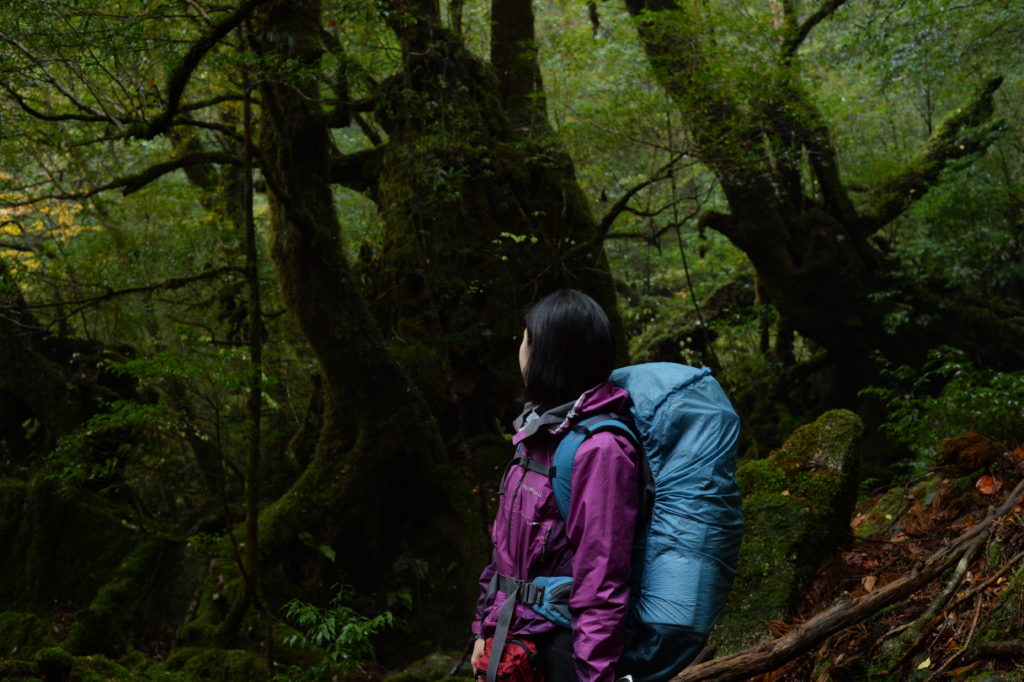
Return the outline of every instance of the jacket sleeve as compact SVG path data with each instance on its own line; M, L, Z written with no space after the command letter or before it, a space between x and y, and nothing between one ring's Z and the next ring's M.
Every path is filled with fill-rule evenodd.
M495 565L493 559L484 568L481 573L479 580L481 589L481 593L477 601L475 617L471 627L473 634L480 636L484 635L482 624L485 614L486 608L493 598L490 588L491 582L495 575L496 571Z
M614 666L622 653L623 643L622 625L628 609L631 554L637 518L638 494L636 455L633 445L623 436L609 432L599 432L583 442L575 457L572 475L572 495L566 527L567 536L574 550L572 565L574 588L569 600L577 673L580 680L590 682L611 682L614 678Z

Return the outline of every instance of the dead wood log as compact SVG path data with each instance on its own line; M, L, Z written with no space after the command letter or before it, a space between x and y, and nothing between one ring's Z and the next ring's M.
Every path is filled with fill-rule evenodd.
M856 598L845 598L796 627L779 639L763 643L732 655L687 668L674 678L671 682L695 682L703 680L715 680L719 682L746 680L758 674L772 671L815 647L836 633L850 626L863 621L887 607L909 596L953 566L978 538L987 533L994 523L1012 509L1024 492L1023 479L1008 496L1001 506L989 514L986 518L934 553L904 576L878 589Z

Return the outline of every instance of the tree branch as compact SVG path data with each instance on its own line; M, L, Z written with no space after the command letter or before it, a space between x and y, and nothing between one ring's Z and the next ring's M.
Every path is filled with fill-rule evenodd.
M622 213L628 210L628 203L638 192L655 183L670 177L675 165L682 158L683 154L678 154L660 168L650 177L627 190L612 206L602 218L597 227L596 233L599 238L603 238L610 230L615 219Z
M979 660L990 660L995 657L1000 656L1024 656L1024 640L1004 640L1002 641L994 641L981 643L967 650L962 654L960 663L963 664Z
M73 105L81 111L96 119L112 123L120 130L124 131L124 123L117 118L107 113L89 106L80 100L65 86L48 71L41 60L22 44L2 31L0 31L0 38L15 48L33 62L50 84L54 87Z
M729 238L735 231L735 222L730 214L718 211L710 210L701 214L698 220L698 229L702 234L709 228Z
M170 75L167 86L167 106L158 117L143 128L133 130L131 135L146 139L152 139L166 130L171 124L178 111L184 91L193 73L207 53L223 38L242 23L258 7L273 0L246 0L233 13L217 24L213 25L210 30L195 42Z
M866 212L868 233L877 231L900 215L925 194L951 161L984 152L1008 126L1003 118L993 119L993 95L1003 82L1002 76L988 80L981 88L973 101L949 115L938 127L921 152L910 161L895 175L872 189L875 198L870 209Z
M880 588L854 599L843 599L790 631L779 639L761 644L733 655L688 668L674 678L671 682L695 682L705 680L724 682L750 679L758 674L771 671L820 644L834 634L875 614L884 608L912 594L955 564L994 523L1014 508L1024 491L1023 479L1007 497L1003 504L982 521L930 556L921 564L903 576Z
M35 304L28 304L16 305L8 308L19 312L29 310L68 306L76 306L75 310L67 316L71 316L85 308L106 301L123 296L160 290L176 290L194 282L212 279L227 274L244 274L244 269L233 266L225 266L205 271L191 276L172 278L153 284L117 290L106 287L105 293L96 296L70 301L63 301Z
M365 194L372 195L377 188L380 170L385 147L381 146L333 157L330 163L330 183L341 185Z
M797 28L795 33L790 35L784 42L782 48L782 58L787 61L791 60L800 46L814 27L819 23L830 16L840 7L844 4L846 0L825 0L821 7L811 15Z
M239 165L239 160L231 155L219 152L198 152L154 165L138 173L122 177L101 185L77 192L52 194L32 197L21 201L11 202L0 202L0 207L11 208L31 205L48 200L81 200L109 190L120 189L124 195L134 193L150 183L171 172L192 166L215 163L233 165Z
M48 121L71 121L92 122L109 123L111 119L102 115L69 113L57 114L46 113L38 110L29 105L25 98L19 93L7 82L1 82L0 86L9 94L12 99L20 108L31 116L38 119Z

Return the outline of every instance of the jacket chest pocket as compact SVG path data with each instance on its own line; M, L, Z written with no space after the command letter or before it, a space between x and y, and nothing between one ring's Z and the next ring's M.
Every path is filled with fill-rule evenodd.
M557 515L557 506L554 501L550 479L542 474L532 471L520 470L514 481L510 482L509 489L506 494L511 494L510 503L511 514L520 516L523 521L534 522L551 520L553 511Z

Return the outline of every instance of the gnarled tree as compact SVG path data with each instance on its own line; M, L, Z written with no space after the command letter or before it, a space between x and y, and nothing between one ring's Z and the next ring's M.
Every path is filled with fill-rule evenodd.
M878 349L893 362L919 364L926 349L944 343L967 349L977 359L992 366L1017 367L1024 365L1024 317L1019 309L992 301L970 300L940 285L914 282L872 237L922 197L952 163L984 152L1005 127L1005 122L993 116L993 95L1002 83L998 77L985 82L974 96L937 126L922 150L895 173L853 195L844 182L829 126L802 80L801 47L813 29L843 6L845 0L825 0L808 16L799 16L798 3L786 0L772 5L776 13L760 15L759 29L737 35L716 20L717 4L693 0L626 0L627 9L637 18L639 35L656 78L675 102L698 159L716 176L729 210L706 212L700 224L721 232L745 252L756 269L763 288L782 316L801 334L825 347L846 377L839 391L849 397L871 374L869 355ZM890 324L896 311L909 312L906 324Z

